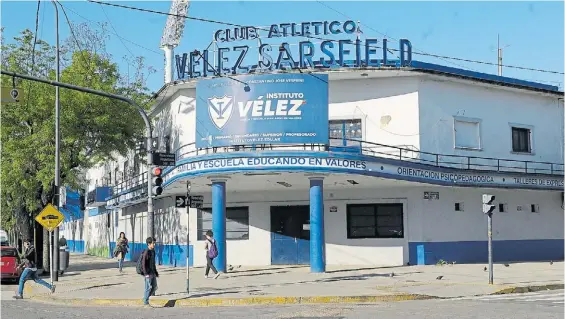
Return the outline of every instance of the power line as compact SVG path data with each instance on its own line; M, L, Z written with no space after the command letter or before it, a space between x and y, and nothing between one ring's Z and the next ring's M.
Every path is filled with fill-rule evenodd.
M100 7L102 10L105 16L111 27L117 35L117 31L114 27L103 6L104 5L100 5ZM135 59L135 56L129 48L125 45L124 41L120 38L119 39L122 44L134 59Z
M113 34L123 41L128 42L141 48L161 56L163 53L143 46L132 41L122 37L116 32L110 32ZM102 25L100 22L94 21L83 16L71 8L66 6L66 10L67 9L84 20L89 22L93 24L97 24L100 28ZM62 3L61 6L63 6Z
M90 70L90 68L92 60L90 55L87 51L87 53L89 56L88 61L85 60L83 53L84 50L82 48L74 32L72 24L69 19L68 17L65 9L59 1L55 0L57 4L61 7L62 10L67 23L69 27L72 38L74 39L79 50L81 59L84 61L82 62L87 62L86 64ZM81 74L86 75L88 74L86 74L81 72Z
M354 19L344 13L319 0L316 0L317 2L335 12L349 19L353 20ZM364 24L363 25L363 26L381 35L385 38L389 38L393 40L398 42L399 40L387 34L381 32L375 29L368 25ZM458 66L462 68L466 68L464 66L453 62L446 59L441 58L439 58L445 62ZM421 52L417 52L413 47L414 54L423 53L425 54L425 52L420 50L417 50ZM471 69L473 71L477 71L472 69Z
M192 17L188 16L153 10L134 7L92 0L86 0L89 2L95 3L127 9L163 15L169 15L197 21L217 24L238 27L246 27L244 25L208 19ZM453 57L421 52L412 52L415 54L445 59L455 60L464 62L475 63L486 65L499 65L496 63ZM503 67L547 73L558 74L565 74L563 72L532 68L510 65L502 65ZM307 36L310 38L326 41L337 42L338 40L317 37L315 36ZM375 46L369 46L369 47L378 49L383 47ZM267 29L257 28L257 30L268 31ZM393 51L401 51L398 49L389 49Z
M34 74L35 62L35 51L37 40L38 31L39 25L39 16L41 3L40 1L42 0L38 0L37 5L36 15L35 22L35 29L32 48L31 57L31 61L30 74ZM28 85L28 96L31 96L32 87L31 82ZM26 104L26 108L29 107L29 103L31 99L32 98L28 98Z

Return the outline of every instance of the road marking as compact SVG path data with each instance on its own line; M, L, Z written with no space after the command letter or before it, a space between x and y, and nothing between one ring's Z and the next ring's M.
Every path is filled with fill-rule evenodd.
M492 302L503 301L532 302L549 302L553 304L565 304L565 292L561 291L558 292L554 291L546 291L542 292L536 292L521 294L490 295L480 296L466 297L454 298L445 300L469 300L488 301Z

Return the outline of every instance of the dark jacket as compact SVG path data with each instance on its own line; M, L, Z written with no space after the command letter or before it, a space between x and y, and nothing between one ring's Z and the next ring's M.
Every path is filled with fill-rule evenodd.
M116 246L113 253L115 258L116 257L119 255L119 253L123 253L123 256L124 258L127 253L129 248L129 244L127 238L121 239L121 238L117 240Z
M27 268L35 268L35 255L34 253L35 249L33 245L29 245L25 250L22 257L22 265L26 267Z
M159 275L157 271L155 260L155 250L146 249L143 254L142 256L143 260L142 267L141 272L142 270L142 275L153 275L157 277L159 276Z

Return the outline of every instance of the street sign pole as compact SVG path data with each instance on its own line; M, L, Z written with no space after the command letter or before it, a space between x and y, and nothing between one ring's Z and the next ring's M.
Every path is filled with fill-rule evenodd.
M49 253L50 259L49 257L50 263L50 280L52 286L53 284L54 279L53 268L53 263L54 265L53 256L53 244L52 231L49 231Z
M488 236L488 256L489 280L489 284L493 284L493 263L492 240L492 215L496 207L494 204L495 196L490 194L482 194L483 213L487 215L487 220L488 218L487 224L488 224L487 228Z
M187 294L191 294L189 292L189 264L190 256L189 243L190 239L189 235L190 223L190 217L189 213L190 209L190 205L187 205L186 201L188 201L190 197L191 184L190 181L187 181L187 191L185 205L186 205L187 221L187 227L186 248L186 290Z
M53 230L58 228L63 221L64 217L57 208L50 204L49 204L36 216L35 220L47 230L49 235L49 262L50 276L51 284L53 284L54 278L54 267L57 266L54 262L54 245Z
M488 219L488 248L489 278L489 284L493 284L493 261L492 240L492 213L488 213L487 215Z

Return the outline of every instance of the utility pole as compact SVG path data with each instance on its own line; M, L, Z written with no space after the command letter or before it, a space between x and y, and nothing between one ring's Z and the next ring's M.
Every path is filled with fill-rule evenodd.
M497 37L497 41L498 55L498 75L501 76L502 76L502 48L500 48L500 37L498 33Z
M0 70L0 74L23 79L42 83L65 88L81 92L88 93L122 101L127 103L136 108L143 120L146 127L146 146L147 160L148 192L147 196L148 204L148 216L147 225L149 236L153 237L154 233L153 222L154 213L153 209L152 186L152 179L150 178L153 161L152 150L152 130L151 123L144 109L141 107L131 99L123 96L74 85L27 75L20 74L15 72Z
M60 91L59 86L56 86L55 107L55 178L54 185L55 191L54 195L55 201L55 205L59 211L61 202L60 195ZM53 232L53 254L50 258L52 259L51 273L52 273L51 277L52 281L58 281L59 269L59 227L56 227ZM55 9L55 20L56 42L56 82L60 82L60 58L59 35L59 16L57 4L54 0L51 0L52 3Z

